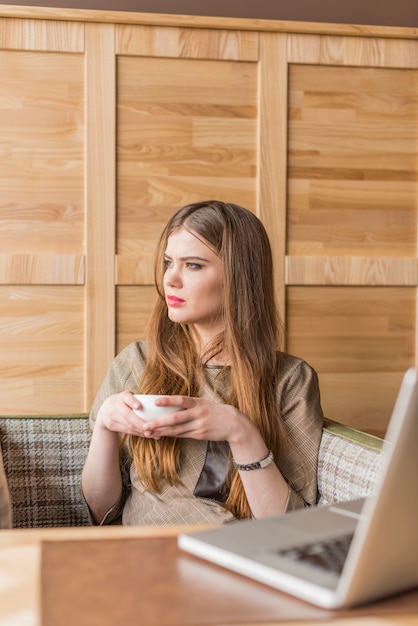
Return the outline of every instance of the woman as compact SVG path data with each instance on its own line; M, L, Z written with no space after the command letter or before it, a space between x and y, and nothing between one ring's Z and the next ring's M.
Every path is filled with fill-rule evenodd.
M316 472L323 419L316 372L301 359L280 352L279 324L274 298L272 257L269 241L263 225L254 214L238 205L207 201L184 206L171 218L162 233L157 250L155 277L158 299L150 321L147 342L134 342L122 351L112 363L91 411L92 439L82 478L83 491L93 523L154 524L222 523L242 518L273 515L315 503L317 495ZM134 394L164 394L157 404L174 407L171 414L148 421L141 420L134 411L141 407Z

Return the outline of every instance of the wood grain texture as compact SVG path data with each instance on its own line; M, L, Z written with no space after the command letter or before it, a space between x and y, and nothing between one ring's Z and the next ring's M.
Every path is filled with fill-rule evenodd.
M59 19L51 20L29 19L12 19L0 18L0 48L5 49L59 52L65 52L82 53L84 50L84 24L71 22L66 22Z
M405 27L353 24L325 23L249 18L237 18L170 14L96 10L69 8L60 8L25 6L21 6L2 4L0 8L0 16L53 20L90 22L99 23L136 24L176 26L184 28L199 28L233 29L272 32L291 32L308 34L313 33L330 34L369 37L378 37L408 39L417 39L418 29Z
M417 236L416 231L418 116L418 74L416 70L403 70L300 65L291 67L289 94L289 155L288 243L287 252L291 255L336 255L416 257Z
M172 16L130 13L0 7L0 292L0 404L19 411L88 410L112 356L128 343L143 337L154 301L153 268L155 245L165 222L177 208L192 201L215 198L242 204L260 215L272 240L279 308L286 321L286 348L308 360L319 372L326 414L366 430L384 431L403 370L418 361L417 262L418 42L415 30Z
M418 286L418 258L368 257L340 257L332 256L328 257L312 256L297 257L286 256L286 285L347 285Z
M152 267L156 242L167 219L182 205L202 199L220 198L254 208L256 193L257 123L257 65L250 63L234 63L230 61L154 58L119 56L117 69L118 117L117 246L118 268L127 267L123 257L140 255L144 266Z
M84 284L84 257L80 255L50 255L0 254L0 284L14 284L18 285L23 284L80 284Z
M23 22L13 21L2 25L0 39L2 48L0 52L0 80L2 85L0 99L0 256L0 404L4 413L30 413L79 411L83 404L84 360L84 224L83 201L84 100L82 47L84 26L80 24L73 28L71 24Z
M146 338L146 332L147 326L154 303L156 299L156 292L154 286L121 286L117 288L116 295L117 314L116 343L117 352L119 352L130 343L136 341Z
M84 291L82 286L0 286L0 381L0 405L2 414L72 413L78 412L83 404L84 360Z
M89 410L110 362L115 355L115 233L116 225L115 218L116 150L115 146L116 114L114 103L116 99L114 27L110 25L97 26L88 24L86 30L86 169L85 196L86 218L86 255L87 259L85 296L86 300L86 333L84 410Z
M416 43L413 39L400 39L368 37L321 35L313 34L305 35L289 33L289 62L296 64L333 65L399 68L418 68L418 53Z
M331 286L305 287L291 286L287 288L287 312L286 325L287 349L292 353L304 357L319 373L323 408L328 417L370 431L369 419L373 420L373 429L384 431L391 413L402 374L415 362L416 287L351 287Z
M121 255L116 255L116 285L134 285L136 284L149 285L154 285L154 265L151 256L146 256L130 254L125 254Z
M257 33L234 30L200 29L181 28L158 26L145 26L119 25L116 31L117 39L116 48L117 54L124 55L166 57L204 59L214 59L244 61L258 61L258 42L259 38Z
M2 86L0 100L0 129L1 139L0 162L0 253L22 254L35 253L83 253L83 247L83 109L83 61L81 56L73 54L0 50L0 80Z
M330 612L302 601L227 569L186 553L179 548L175 537L150 537L146 538L43 542L41 554L40 581L40 621L43 626L65 626L69 623L84 626L110 623L107 616L111 615L111 622L128 626L137 626L139 609L142 624L149 626L250 626L282 626L322 623L329 620ZM367 614L384 616L389 609L376 602L372 609L368 608L345 613L348 622L360 621L375 626L377 622L369 622ZM141 589L140 607L132 599L138 593ZM412 606L417 605L416 594L412 594ZM77 571L79 575L68 577L68 571ZM330 620L330 626L339 626Z
M259 135L258 158L258 193L259 215L265 226L271 242L274 264L277 306L282 317L285 313L285 261L284 252L286 248L287 182L287 108L288 90L287 35L276 36L264 32L260 38L259 87Z
M403 371L373 372L325 372L320 374L321 394L322 402L328 415L334 415L336 419L357 429L365 431L379 437L384 438L390 418L403 377Z

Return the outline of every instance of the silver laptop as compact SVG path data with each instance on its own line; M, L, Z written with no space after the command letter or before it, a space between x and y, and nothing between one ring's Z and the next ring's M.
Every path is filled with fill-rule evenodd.
M241 520L215 529L179 534L178 544L181 549L319 606L327 608L342 608L361 604L413 588L418 586L418 371L412 368L406 372L395 404L382 451L384 458L381 480L375 494L365 499L322 507L314 507L258 520ZM338 553L344 553L343 563L338 560Z

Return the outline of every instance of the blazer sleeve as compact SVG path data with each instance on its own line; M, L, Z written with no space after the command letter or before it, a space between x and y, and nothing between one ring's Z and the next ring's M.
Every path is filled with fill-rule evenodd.
M293 357L289 362L280 384L279 395L281 417L284 423L289 439L289 446L279 461L278 465L289 485L289 496L286 510L289 511L316 504L317 500L317 482L318 456L323 427L323 412L321 407L318 377L314 369L304 361Z
M109 367L106 375L93 403L89 416L90 428L93 429L99 408L108 396L127 390L136 392L143 372L145 360L145 345L141 342L135 342L130 344L115 357ZM122 491L118 500L106 513L99 525L121 524L124 506L131 490L130 471L131 460L125 448L120 449L119 462L122 479ZM90 521L93 525L94 521L88 510Z

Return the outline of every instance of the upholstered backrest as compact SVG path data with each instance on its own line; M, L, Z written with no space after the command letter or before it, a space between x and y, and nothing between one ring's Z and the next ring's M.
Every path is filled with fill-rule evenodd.
M12 522L14 528L62 526L80 526L89 524L87 514L80 487L81 473L88 450L90 435L87 415L73 416L48 416L0 417L0 442L5 472L9 488L12 505Z
M319 452L318 479L319 505L325 505L341 501L345 501L371 495L375 489L382 470L382 461L381 448L383 443L381 439L330 420L326 419Z
M12 521L14 528L88 525L89 521L80 486L82 469L87 455L90 438L87 414L78 415L44 416L22 416L0 417L0 446L2 451L4 467L11 497L13 517ZM380 452L382 440L326 419L319 454L318 478L319 504L323 505L369 495L374 491L381 471L382 459Z

